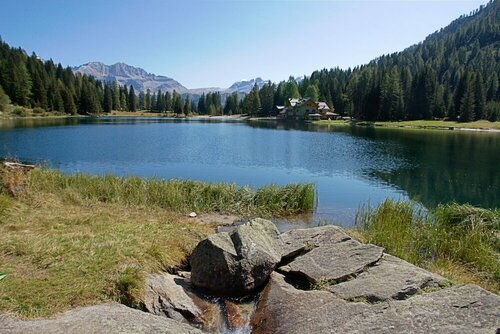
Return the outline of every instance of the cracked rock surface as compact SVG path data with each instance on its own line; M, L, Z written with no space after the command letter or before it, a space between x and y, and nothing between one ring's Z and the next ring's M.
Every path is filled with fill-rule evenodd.
M313 228L306 230L297 230L284 236L284 242L287 246L289 252L297 254L300 245L304 245L306 253L296 257L287 265L280 267L279 271L303 277L313 284L315 284L323 280L330 281L343 281L362 271L367 267L377 262L382 256L383 252L383 248L369 244L363 244L351 238L346 234L339 227L327 227Z
M285 281L285 277L278 273L273 273L269 283L264 290L255 315L252 320L253 334L273 333L277 334L322 333L484 333L495 333L500 325L500 304L499 297L474 285L457 286L415 296L406 300L371 304L360 302L350 302L337 297L332 292L315 290L306 291L296 289Z
M500 326L500 297L475 285L453 286L445 278L422 269L396 257L384 253L382 248L372 245L363 244L349 237L338 227L321 227L304 230L294 230L281 235L285 245L284 258L278 271L273 273L259 300L256 312L252 319L253 333L261 334L268 333L433 333L497 333ZM305 290L296 288L298 278L306 278L310 283Z
M447 280L439 275L431 273L394 256L384 254L381 260L358 275L355 279L329 286L327 290L344 299L359 299L371 302L385 301L391 299L401 300L417 293L419 290L427 288L437 288L443 285L447 284Z

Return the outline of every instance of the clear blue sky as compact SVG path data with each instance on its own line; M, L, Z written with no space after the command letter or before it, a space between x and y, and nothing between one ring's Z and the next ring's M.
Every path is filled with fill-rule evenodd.
M22 47L30 54L33 50L44 59L50 58L65 65L78 65L91 61L101 61L107 64L122 62L143 68L152 73L166 75L174 78L189 88L218 86L226 87L235 81L258 76L275 81L287 79L289 75L309 75L316 69L336 67L347 68L365 63L378 56L400 50L420 41L462 14L466 14L488 1L484 0L454 1L205 1L120 0L0 0L0 35L9 45Z

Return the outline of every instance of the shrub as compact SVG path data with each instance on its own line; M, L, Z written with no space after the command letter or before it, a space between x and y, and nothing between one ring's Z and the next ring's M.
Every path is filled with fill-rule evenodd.
M14 107L13 114L18 116L20 117L24 117L27 116L27 113L25 109L21 107L16 107L15 109Z
M33 113L36 114L41 114L45 113L45 109L39 107L35 107L34 109L33 107Z
M6 106L10 103L10 100L8 96L4 91L2 87L0 85L0 111L1 111L5 110Z

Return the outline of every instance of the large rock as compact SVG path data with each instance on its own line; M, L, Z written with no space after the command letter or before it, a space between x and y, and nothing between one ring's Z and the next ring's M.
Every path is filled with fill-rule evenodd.
M269 282L263 292L256 312L252 320L253 334L273 333L277 334L314 333L460 333L495 333L500 325L500 297L473 285L457 286L441 289L435 292L419 294L405 300L384 302L373 304L361 302L350 302L340 298L329 292L316 290L306 291L296 289L285 281L285 277L277 273L273 273Z
M202 314L201 310L197 307L185 290L183 286L188 285L184 278L166 273L160 274L151 274L146 277L146 282L144 292L140 299L140 303L141 307L150 313L158 315L162 315L180 322L192 323L200 325L203 323Z
M49 320L45 320L23 321L0 315L0 333L5 334L23 334L27 333L34 334L65 334L69 333L74 334L158 334L202 334L203 332L186 324L183 324L167 318L154 315L141 311L129 308L120 304L105 304L101 305L81 308L70 311Z
M192 252L190 262L192 270L191 275L191 281L194 286L211 294L222 295L244 295L262 286L281 259L282 251L282 243L277 228L272 222L261 219L256 219L238 227L233 231L214 234L201 241Z
M198 294L192 288L188 278L178 276L165 273L159 274L151 274L146 277L146 283L144 291L140 299L140 306L146 311L153 314L167 317L180 322L192 324L197 327L210 332L214 332L223 326L224 322L221 312L220 307L217 302L209 300Z
M364 300L372 302L384 301L390 299L401 300L415 294L420 290L426 288L435 288L448 283L446 279L436 274L431 273L396 257L384 253L383 258L373 266L368 268L354 279L341 283L333 285L327 288L330 291L344 299L353 300Z
M285 266L278 268L283 272L305 278L313 284L324 282L333 282L344 281L352 277L369 266L377 262L382 256L383 252L383 248L369 244L364 244L352 239L348 239L344 241L334 242L326 242L306 253L295 258L292 262Z

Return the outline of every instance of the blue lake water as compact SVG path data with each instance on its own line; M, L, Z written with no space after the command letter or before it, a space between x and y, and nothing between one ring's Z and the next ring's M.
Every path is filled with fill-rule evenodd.
M187 178L213 182L229 182L256 187L272 183L279 184L302 182L315 183L318 193L318 207L313 215L304 219L313 223L326 221L347 225L352 224L355 212L362 204L370 203L375 205L387 197L416 200L427 207L433 207L442 202L454 201L492 208L500 206L500 133L476 133L474 132L342 127L322 128L307 124L255 123L191 121L160 118L74 118L66 119L3 121L0 125L0 156L17 158L22 161L35 162L70 173L79 172L98 174L132 175L162 178Z

